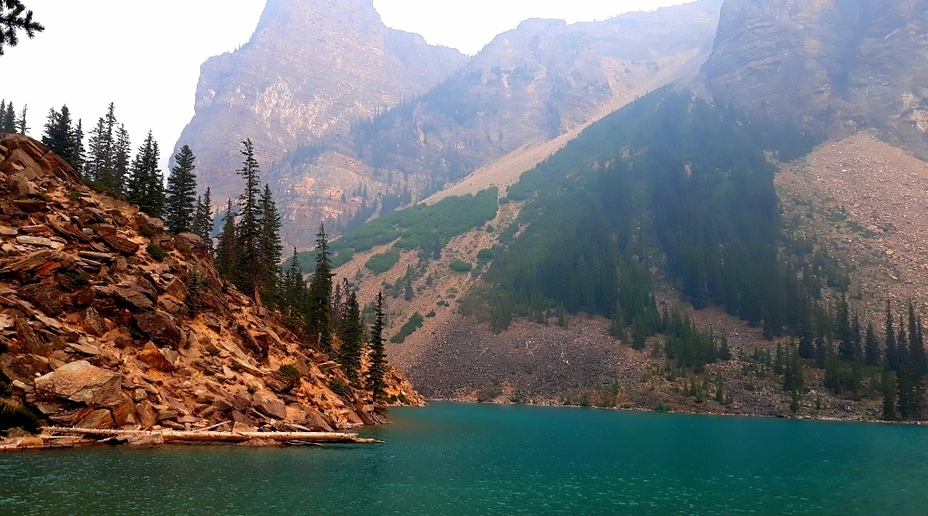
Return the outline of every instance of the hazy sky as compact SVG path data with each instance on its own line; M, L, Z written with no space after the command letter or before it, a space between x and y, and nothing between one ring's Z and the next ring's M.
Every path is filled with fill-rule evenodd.
M20 45L0 57L0 98L13 101L18 111L27 103L30 135L40 137L49 109L66 103L75 118L82 118L87 133L113 100L118 120L126 125L136 149L150 128L161 147L164 165L181 131L193 115L193 104L200 66L208 57L232 50L250 39L266 0L163 0L156 2L131 0L27 0L23 1L47 29L33 40L21 39ZM529 18L558 18L573 22L605 19L626 12L687 3L683 0L373 0L386 25L423 35L429 43L456 48L467 54L475 54L496 35L516 27L522 21Z

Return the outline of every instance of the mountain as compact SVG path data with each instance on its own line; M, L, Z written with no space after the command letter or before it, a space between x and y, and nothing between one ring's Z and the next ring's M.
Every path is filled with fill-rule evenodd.
M921 0L867 0L836 2L813 0L727 0L723 6L713 52L703 67L708 90L718 99L780 121L794 123L828 137L843 137L864 129L875 129L884 141L904 147L923 159L928 158L928 87L928 2Z
M447 59L447 75L433 88L419 88L394 102L361 98L367 105L390 109L342 110L327 118L302 114L309 99L277 94L274 98L289 101L294 117L282 125L288 136L274 138L284 152L264 155L266 177L274 190L285 224L283 235L288 243L311 248L313 229L322 220L335 235L370 218L424 198L460 180L481 167L584 126L639 96L698 69L710 50L720 7L719 0L707 0L648 13L632 13L601 22L568 25L558 20L528 20L515 29L499 36L463 67L457 59ZM227 185L238 159L236 139L224 135L226 126L253 128L268 121L267 95L233 94L235 109L222 108L223 117L197 115L185 134L219 134L229 164L217 164L211 146L199 151L196 142L189 142L200 158L200 168L209 171L200 184L221 181ZM266 59L256 48L275 49L283 46L285 31L261 29L269 24L264 20L253 41L241 51L212 60L218 62L245 61L247 56ZM308 70L328 69L328 55L303 58L301 66L290 66L288 72L274 68L286 84L305 82L313 89L321 85ZM238 73L222 80L226 92L266 91L260 76ZM201 105L218 80L208 62L200 86ZM335 20L327 21L333 28L314 41L320 43L345 38ZM353 67L360 54L347 52L336 60ZM228 104L231 100L210 100L209 105ZM324 85L338 92L339 84Z
M93 429L192 429L217 428L297 430L303 427L327 430L377 422L361 391L354 389L335 362L305 346L276 319L220 279L204 244L196 235L163 233L163 222L139 212L138 208L87 188L69 165L43 145L24 136L3 134L0 138L0 243L3 250L0 272L0 428L38 423ZM419 404L422 400L397 370L388 373L391 395Z
M236 51L211 58L202 65L196 96L195 115L180 137L177 146L189 145L198 155L198 171L200 185L210 185L219 204L238 195L237 183L230 181L241 166L240 142L249 137L254 142L258 160L265 168L299 145L308 144L331 132L347 133L351 121L369 116L417 94L427 91L465 64L466 58L456 50L428 45L420 36L387 28L374 9L372 0L269 0L250 41Z

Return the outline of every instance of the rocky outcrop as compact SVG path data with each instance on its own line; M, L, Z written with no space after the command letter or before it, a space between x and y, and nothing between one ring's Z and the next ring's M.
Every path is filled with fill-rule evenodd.
M196 114L182 134L177 146L190 145L198 156L199 184L212 186L213 198L223 205L225 198L236 198L239 194L237 183L229 180L241 166L240 143L248 137L253 141L258 161L266 168L300 145L311 144L329 132L346 133L351 123L397 104L403 99L425 92L450 75L467 61L457 50L427 45L420 36L390 29L383 24L371 0L269 0L251 40L237 51L211 58L202 65L195 106Z
M12 392L12 398L0 393L0 403L30 410L47 424L94 429L164 429L187 430L240 423L248 428L289 430L288 425L318 424L320 416L329 428L349 428L358 422L377 423L367 415L368 395L351 384L331 358L305 346L270 314L218 278L210 257L197 237L163 233L161 221L139 213L138 208L86 188L68 166L37 141L17 135L0 135L0 182L0 354L0 392ZM421 398L395 370L390 376L389 393L403 392L408 403L422 403ZM157 259L145 251L150 243L158 243L168 254ZM22 210L22 200L43 203L41 210ZM197 285L197 303L191 303L189 285ZM329 385L338 385L338 394Z
M928 158L928 88L928 2L921 0L864 0L852 2L836 2L820 0L726 0L723 6L713 53L703 67L709 91L718 99L782 122L796 123L825 136L845 136L863 129L876 128L884 141L905 147L923 158Z

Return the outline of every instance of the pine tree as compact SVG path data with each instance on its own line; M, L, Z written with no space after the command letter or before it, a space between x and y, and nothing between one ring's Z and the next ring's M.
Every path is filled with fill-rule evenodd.
M113 145L112 170L107 183L105 185L112 191L119 195L126 195L126 183L129 177L131 164L130 160L131 150L131 144L129 134L124 125L120 124L115 133L115 141Z
M883 397L882 412L882 420L892 421L897 419L896 409L897 397L896 388L897 380L894 373L890 368L888 362L884 361L882 366L881 383Z
M219 233L215 256L215 262L217 271L226 280L234 283L238 261L238 254L239 248L237 244L237 233L235 221L236 214L233 209L233 204L231 199L229 199L226 213L223 218L223 226L221 232Z
M878 342L874 330L872 323L868 323L865 339L865 350L864 350L866 365L873 367L879 366L881 362L881 355Z
M893 326L893 316L891 310L891 306L889 301L887 301L885 325L886 345L886 356L889 366L892 371L898 371L900 367L898 351L896 344L896 337Z
M124 193L115 171L115 157L116 143L114 135L116 128L115 108L113 103L110 103L106 115L99 118L96 127L91 131L89 143L90 157L86 167L86 175L88 179L108 189L114 193Z
M909 345L907 355L907 363L905 369L908 376L907 386L909 390L910 416L915 419L921 419L925 401L925 377L928 372L928 364L926 358L920 319L916 317L913 303L909 302L908 311Z
M16 133L16 116L12 101L6 104L6 108L4 111L0 111L0 133Z
M16 122L16 128L17 132L21 135L25 135L31 128L27 124L27 105L24 105L20 117Z
M240 211L236 237L239 251L239 261L236 285L243 292L252 295L257 304L261 304L261 287L265 274L265 264L263 260L261 245L261 208L259 200L260 191L259 166L255 157L252 143L249 139L243 142L244 150L240 152L244 157L243 168L237 172L245 179L245 189L239 198Z
M44 31L44 26L33 20L33 11L27 10L20 0L0 0L0 56L4 55L4 47L15 47L19 44L18 31L24 31L27 38L32 39L36 33Z
M126 186L126 197L129 202L138 205L141 210L153 217L162 217L165 200L165 196L162 173L159 167L160 151L151 131L150 130L147 136L132 162L130 173Z
M358 382L361 365L361 356L363 344L364 329L359 306L355 292L350 291L347 296L341 323L341 335L342 347L339 354L339 359L343 369L350 380L354 383Z
M213 253L213 243L212 238L213 224L213 220L211 202L211 190L208 186L203 196L196 199L195 210L191 226L191 232L200 236L210 252Z
M320 228L317 234L316 265L314 273L310 283L309 296L309 305L307 315L307 334L316 339L321 350L325 353L332 353L332 345L331 300L333 289L331 260L324 225L320 224Z
M383 295L381 291L377 297L375 307L375 320L371 330L369 366L367 374L365 387L372 393L372 401L376 404L382 402L385 392L385 383L384 378L386 371L386 357L384 348L383 333L384 326Z
M294 247L292 256L290 260L288 269L284 276L281 295L280 296L280 309L285 315L289 324L294 328L299 328L303 327L305 322L304 317L308 296L305 280L299 262L297 250Z
M70 156L65 158L74 168L77 172L83 174L84 172L84 165L86 160L84 142L83 144L84 134L82 126L82 121L80 118L71 135L72 147L73 154Z
M46 145L54 152L70 163L76 152L74 148L75 143L73 139L74 127L73 129L69 110L65 104L59 113L54 108L50 109L42 137L42 142Z
M281 263L283 249L279 232L282 226L281 220L269 186L266 184L260 199L261 221L260 247L262 263L264 267L261 289L263 298L268 305L272 307L276 306L278 291L278 278L280 274L279 264Z
M165 224L169 232L177 234L190 232L195 214L196 189L197 185L195 171L195 157L189 146L184 145L174 157L175 165L171 170L167 180L166 197L164 209L165 215Z

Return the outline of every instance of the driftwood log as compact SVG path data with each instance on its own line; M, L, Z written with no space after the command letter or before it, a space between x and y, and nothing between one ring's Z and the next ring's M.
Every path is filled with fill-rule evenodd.
M245 442L251 440L266 440L282 442L329 443L378 444L384 442L376 439L363 438L354 433L320 432L228 432L206 431L170 431L114 430L50 427L45 427L42 432L49 435L60 434L80 435L107 438L112 437L127 439L134 437L155 437L159 436L164 443L175 442L219 442L232 443Z

